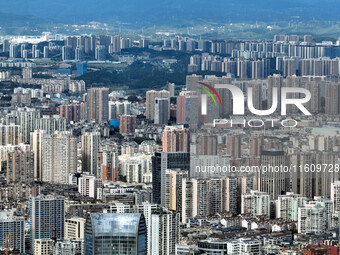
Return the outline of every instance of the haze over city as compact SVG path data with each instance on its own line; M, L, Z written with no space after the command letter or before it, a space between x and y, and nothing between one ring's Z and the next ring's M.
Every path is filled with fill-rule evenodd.
M340 254L339 217L340 213L340 6L337 0L223 1L182 0L116 1L61 0L45 1L2 0L0 14L0 254L67 255L183 255L191 254L274 255Z

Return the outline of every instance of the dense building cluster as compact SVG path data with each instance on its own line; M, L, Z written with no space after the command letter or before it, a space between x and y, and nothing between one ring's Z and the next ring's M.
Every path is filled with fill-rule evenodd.
M283 254L335 254L339 251L340 176L340 85L338 65L339 44L315 44L311 36L305 36L301 43L298 36L275 36L274 41L235 41L215 40L209 41L178 37L165 39L161 44L142 38L138 42L116 35L84 35L51 41L41 49L37 44L15 44L5 40L2 44L3 53L9 51L9 59L1 61L0 81L3 88L0 99L0 250L8 250L13 253L42 255L139 254L149 255L166 254L249 254L260 255ZM105 61L110 54L120 54L123 50L138 47L155 51L192 51L185 84L168 83L167 87L148 89L141 95L129 95L125 90L113 91L101 84L89 85L76 77L87 70L86 58ZM44 66L37 58L50 58L53 52L63 56L52 76L43 76L36 68ZM288 100L301 99L305 97L294 88L310 91L311 99L302 104L311 115L306 115L295 104L284 104L283 89L293 89ZM59 74L69 61L73 60L78 73ZM242 92L245 100L237 101L229 88L233 87ZM275 107L271 114L262 116L254 114L252 109L263 111ZM245 115L234 114L237 108L245 109ZM213 74L195 73L199 71L215 71ZM275 61L278 73L271 70ZM119 56L123 58L134 61L124 54ZM21 74L15 73L19 67Z

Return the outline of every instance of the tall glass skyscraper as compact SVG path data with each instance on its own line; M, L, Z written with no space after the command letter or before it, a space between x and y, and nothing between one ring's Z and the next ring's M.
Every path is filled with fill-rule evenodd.
M146 227L146 223L143 214L136 214L124 213L120 214L116 213L93 213L88 216L85 227L85 255L146 255L147 251L146 244L147 240Z
M152 175L153 197L153 202L156 204L160 204L164 206L165 196L165 182L164 184L165 176L165 169L173 169L190 170L190 153L186 152L156 152L152 159Z

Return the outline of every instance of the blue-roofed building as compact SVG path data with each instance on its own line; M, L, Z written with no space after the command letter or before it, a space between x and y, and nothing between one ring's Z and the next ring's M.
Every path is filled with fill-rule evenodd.
M110 126L116 128L120 127L119 126L119 120L110 120Z
M78 77L83 75L87 73L87 62L77 62L76 66L77 70L77 74L76 76Z
M146 222L143 214L131 213L93 213L88 216L85 226L85 255L147 255L147 241Z

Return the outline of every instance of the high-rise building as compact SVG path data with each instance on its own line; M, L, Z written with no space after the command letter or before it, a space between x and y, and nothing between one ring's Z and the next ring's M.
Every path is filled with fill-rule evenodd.
M108 107L108 99L109 89L107 88L90 88L92 89L88 89L87 99L88 105L88 119L90 120L94 120L99 123L102 123L108 121L108 112L109 114Z
M116 254L127 255L147 255L147 232L145 219L143 214L121 213L92 213L87 218L85 226L85 255L112 255Z
M28 67L26 67L22 69L22 76L26 83L30 83L29 82L32 78L32 68Z
M67 60L71 60L72 58L72 46L62 46L62 59L63 61Z
M77 70L77 77L81 76L87 73L87 62L77 62L76 66Z
M97 199L97 190L98 188L102 188L103 184L102 183L102 179L98 178L97 178L94 176L90 176L86 175L88 176L83 176L78 179L78 192L83 196L85 196L95 198Z
M39 51L38 46L37 44L33 44L32 46L31 55L32 53L32 58L39 58L40 56L40 49Z
M14 44L10 44L9 49L9 58L17 58L18 56L18 45Z
M171 48L171 40L169 39L164 39L163 42L163 47L166 48Z
M42 149L43 137L45 133L45 132L41 130L35 130L35 131L31 133L31 137L30 142L31 148L33 152L33 167L34 179L37 181L42 181Z
M189 129L183 127L185 126L182 125L179 125L175 126L166 126L163 131L162 136L162 151L165 152L190 152L190 138Z
M306 109L310 112L316 114L321 112L321 86L322 86L320 82L312 81L310 81L305 84L305 88L309 91L311 92L311 99L305 105Z
M197 49L197 41L189 39L190 40L187 40L186 46L186 50L189 51L193 51Z
M291 181L292 185L292 191L296 193L312 199L316 196L331 196L331 184L339 179L338 177L338 173L336 173L329 167L325 167L324 171L320 173L316 173L305 171L298 171L291 173L292 175ZM294 165L301 166L319 165L330 166L338 163L338 155L336 152L326 151L313 151L295 154L290 156L291 157L291 161Z
M60 115L52 115L54 116L47 115L43 115L42 118L37 119L36 122L35 129L45 131L47 135L51 135L52 134L56 132L54 131L66 131L67 121L67 119L59 116Z
M109 46L109 52L110 54L120 52L121 48L120 43L120 36L116 35L115 36L111 36L111 44Z
M43 56L44 58L48 58L49 56L49 47L48 46L44 46L43 51Z
M282 62L283 68L282 66L283 72L283 76L285 77L295 75L297 74L298 66L298 61L296 59L292 58L284 58Z
M185 103L186 105L186 96L181 91L179 95L179 96L176 97L176 123L181 124L185 124L186 112Z
M9 40L4 40L2 44L2 52L8 52L10 48Z
M8 152L12 152L20 149L24 151L30 151L30 145L22 144L18 144L20 145L12 145L0 146L0 168L3 172L4 171L7 169L7 154Z
M183 170L181 175L177 174L177 178L172 178L170 178L170 185L176 180L176 186L178 185L176 196L179 201L175 209L181 213L182 223L186 223L188 219L198 216L214 215L223 212L227 212L233 215L236 215L240 213L240 205L242 189L241 183L242 179L233 177L228 178L211 178L207 179L195 178L178 178L179 177L184 175ZM173 202L172 195L176 193L170 193L170 202ZM165 182L165 186L167 187L167 182ZM174 189L176 187L169 186ZM174 173L174 170L169 172ZM166 173L169 173L168 169ZM175 174L171 175L175 177Z
M170 97L174 97L175 95L175 84L173 83L168 83L168 90L170 93Z
M7 183L18 183L16 182L29 184L34 182L34 166L33 162L34 156L33 152L29 150L17 149L11 152L7 152L7 174L6 179Z
M304 233L302 234L311 233L321 233L325 231L327 226L327 211L325 207L315 201L310 201L312 202L307 203L302 207L298 207L298 233Z
M258 174L259 179L258 181L260 185L260 191L266 192L271 195L271 199L277 199L279 195L281 195L290 190L290 177L288 172L283 170L275 171L271 170L275 168L281 169L289 165L289 157L281 150L271 149L269 150L262 150L261 155L261 162L262 168L259 175Z
M250 214L255 216L258 215L264 215L268 217L270 216L270 198L269 194L265 192L261 192L253 190L251 190L250 193L242 194L241 197L241 213L244 214Z
M188 219L195 217L198 215L198 196L197 191L198 193L197 187L198 187L197 183L198 183L197 179L183 178L181 182L180 193L181 193L180 202L181 204L179 209L178 210L181 214L181 221L183 224L187 222Z
M165 193L164 204L163 206L171 210L180 212L182 204L181 203L182 199L181 194L182 190L183 182L184 179L188 178L188 172L187 170L173 169L166 169L165 172L164 177Z
M192 154L190 158L190 177L206 179L213 178L219 178L222 176L228 176L228 171L222 171L222 167L226 167L230 165L231 163L230 157L222 157L218 155L196 155Z
M36 49L38 50L35 50L34 54L34 58L40 58L40 50Z
M122 155L118 157L119 161L119 174L126 177L126 181L129 183L139 183L143 182L146 183L150 183L152 182L151 177L151 156L141 155L130 156L129 154L125 154L127 155Z
M26 49L25 48L22 52L22 57L23 59L27 59L28 57L28 50Z
M223 178L222 195L222 210L231 213L232 215L236 215L240 213L240 196L242 193L242 187L240 188L242 184L242 179L240 180L236 178L225 178L224 180Z
M83 120L88 118L88 102L86 101L81 101L79 104L79 116L80 120Z
M153 195L153 199L154 203L159 204L163 204L165 201L165 195L164 191L165 187L164 183L165 179L164 175L166 169L171 169L190 170L190 153L182 152L162 152L160 153L156 152L152 159L152 177Z
M47 182L59 184L69 184L69 175L73 173L77 172L77 139L72 136L71 133L66 131L62 132L57 131L54 135L44 135L42 141L42 171L41 177L42 181Z
M203 81L203 77L200 75L193 74L191 75L187 75L186 78L186 87L187 91L197 91L197 88L199 84L198 83L198 82Z
M91 174L97 176L95 177L100 177L100 173L97 172L97 154L99 150L100 142L100 133L96 131L92 131L94 132L87 132L82 135L81 140L82 165L82 171L84 172L88 172Z
M40 58L36 56L36 52L38 49L38 45L37 44L33 44L32 47L31 51L32 57L33 58Z
M124 114L125 115L131 115L131 103L127 101L122 102L118 101L109 101L109 120L119 120L119 116Z
M232 134L231 132L231 134L227 136L226 142L227 148L227 154L231 156L233 158L241 158L241 148L242 142L241 144L242 136L241 134Z
M286 221L297 221L298 219L298 207L303 207L307 201L307 198L303 197L302 196L298 194L294 194L293 192L287 192L286 195L279 195L278 199L276 203L276 216L277 218L281 218Z
M264 78L264 65L262 61L260 60L256 60L251 62L251 77L253 80L262 79Z
M84 48L81 46L77 46L75 50L75 60L78 61L82 61L84 58Z
M64 40L64 44L72 49L76 49L75 48L77 45L77 37L73 36L69 36Z
M154 124L160 125L164 125L168 124L168 119L169 119L168 115L168 111L169 99L167 98L155 98L154 107Z
M69 91L75 93L80 93L78 94L85 92L85 82L82 80L71 80L69 81L69 85L68 87Z
M198 137L198 154L201 155L217 155L217 136L215 135L207 135L205 134Z
M223 194L223 180L219 179L209 179L211 180L206 180L207 184L208 190L211 193L207 196L199 193L199 195L204 197L207 198L207 203L209 204L208 209L208 211L207 211L209 215L214 215L220 212L224 211L222 207L224 203L223 204L223 200L225 196L225 194ZM234 201L231 202L234 203Z
M273 99L278 99L276 100L278 104L275 113L276 113L280 114L281 108L281 89L283 86L283 78L281 75L275 74L273 76L269 76L268 78L267 97L267 109L269 109L272 107L273 103ZM277 93L274 93L274 88L277 89Z
M152 214L151 219L152 234L151 245L151 254L176 254L176 245L179 241L180 235L179 227L180 223L180 214L176 212L167 211L163 211L158 214Z
M179 124L189 124L190 126L194 126L198 124L199 103L199 99L195 92L193 91L181 91L177 99L176 118L176 122Z
M25 219L26 218L22 217L15 216L13 211L7 211L1 211L0 214L0 247L3 251L6 247L6 239L9 234L8 244L8 248L11 250L16 250L20 252L20 253L24 253L25 251L25 240L24 235L25 223Z
M12 93L12 98L11 103L13 106L22 105L30 105L31 103L31 94L27 93L14 93L13 95Z
M245 59L239 58L237 60L237 76L241 79L246 79L251 78L251 61L249 59Z
M74 217L66 219L65 218L65 222L64 237L66 239L78 240L82 240L84 239L85 229L85 225L86 219L79 217Z
M328 82L325 85L325 113L331 115L335 115L339 114L339 96L340 88L338 83L334 83Z
M197 204L200 206L194 211L197 211L197 215L200 216L206 215L210 214L210 202L211 204L210 198L210 194L209 190L210 184L210 180L197 180ZM216 203L216 198L218 199L220 194L219 192L215 194L215 201ZM215 183L217 182L215 181L214 181Z
M258 157L260 156L263 142L263 136L259 134L254 133L250 138L249 142L250 146L250 156L254 157Z
M307 43L312 43L313 41L313 36L311 35L304 35L304 42Z
M120 135L121 134L131 134L135 132L136 126L136 116L132 115L120 115L119 128Z
M123 49L131 48L132 47L132 43L131 39L127 38L121 38L121 41L120 48Z
M145 203L138 205L132 206L120 203L116 203L115 205L111 206L110 212L121 213L139 213L144 215L146 223L147 235L147 255L158 254L174 254L175 248L176 243L178 243L179 233L180 228L179 223L179 214L178 212L161 207L158 205L145 202Z
M118 180L118 153L110 150L103 149L102 151L98 152L98 169L100 172L102 176L101 176L103 181L110 181L114 182Z
M264 83L260 80L255 80L247 83L248 92L250 87L252 90L252 105L256 110L260 110L263 109L262 106L262 88Z
M36 126L36 120L40 118L41 118L41 112L33 108L19 108L13 111L12 110L12 115L16 118L16 122L15 123L21 127L21 131L22 141L24 143L30 143L30 133L34 131Z
M186 41L182 39L178 40L178 49L179 51L183 51L186 50Z
M65 215L64 204L64 197L60 196L55 196L49 195L45 196L40 194L39 196L30 198L30 225L31 223L30 234L31 246L33 250L33 247L35 239L46 239L44 238L53 239L62 239L64 236L64 219Z
M334 211L335 213L339 213L340 211L340 181L335 181L335 182L331 184L331 199L333 202L334 207Z
M22 138L21 127L18 125L11 124L9 125L4 125L0 124L0 145L17 145L21 143L22 142Z
M148 40L144 38L143 38L139 40L139 47L142 48L147 48L149 45L149 40Z
M168 100L168 116L167 120L169 120L170 114L170 92L165 90L159 91L151 90L146 92L146 119L150 120L154 120L155 112L155 99L158 98L167 98Z
M90 38L90 50L93 54L95 53L95 49L98 44L98 41L96 35L91 35Z
M254 184L254 176L252 175L248 176L245 176L236 178L238 179L238 183L240 194L250 193L250 191L254 189L255 185Z
M106 56L105 47L104 45L98 45L97 47L96 45L95 52L95 59L98 61L104 61L106 60Z
M59 111L60 115L58 115L62 118L65 118L70 121L79 121L81 118L81 104L76 103L68 104L64 103L59 106Z

